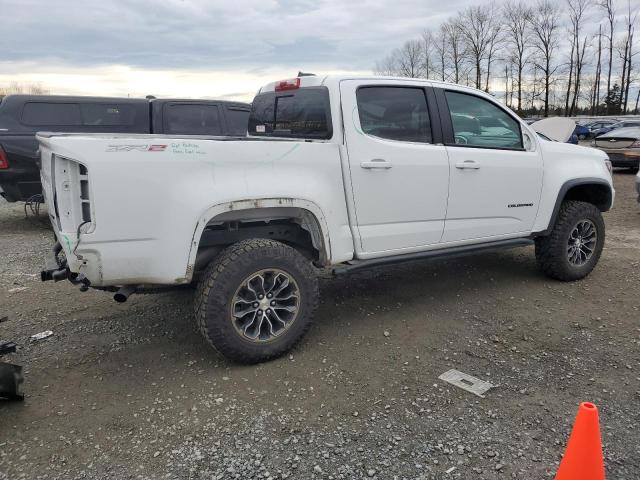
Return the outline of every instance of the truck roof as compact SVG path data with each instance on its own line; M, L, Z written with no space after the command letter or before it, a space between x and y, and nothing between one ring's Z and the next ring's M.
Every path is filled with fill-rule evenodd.
M106 103L112 102L136 104L137 103L184 102L213 103L224 104L230 106L246 107L250 106L248 103L233 101L210 99L180 98L152 98L152 99L136 97L112 97L92 96L70 95L44 95L22 94L11 94L3 97L3 102L14 104L24 103L29 101L48 102L62 103L67 102Z
M326 86L330 84L337 84L344 80L390 80L406 82L426 82L443 86L453 86L488 95L482 90L467 86L455 83L423 78L398 77L392 76L368 75L348 75L344 74L336 75L321 75L308 75L275 81L267 84L260 88L259 93L275 91L276 85L288 82L292 84L296 81L298 82L297 86L301 88L303 87Z

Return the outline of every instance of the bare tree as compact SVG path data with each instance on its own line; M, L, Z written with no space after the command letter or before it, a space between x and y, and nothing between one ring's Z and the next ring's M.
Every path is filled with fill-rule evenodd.
M553 58L558 46L559 10L556 4L549 0L538 0L532 19L533 42L533 46L538 56L534 65L544 74L542 79L544 86L544 117L548 116L549 112L549 108L550 88L558 66L554 64Z
M565 100L565 116L572 116L574 111L577 107L579 96L581 76L587 44L587 37L585 36L581 43L581 31L587 10L590 5L590 0L567 0L567 5L569 13L570 27L570 31L572 40L568 82L567 87L567 92ZM570 96L573 87L573 95L570 104ZM575 78L571 78L573 73L575 73Z
M382 61L377 63L375 67L375 72L380 74L416 78L421 77L423 73L424 62L423 55L423 48L422 43L418 40L409 40L404 43L402 47L394 50L391 54Z
M407 40L404 44L398 51L398 60L399 74L406 77L415 78L422 76L423 68L423 48L421 42L417 40Z
M423 45L422 47L424 76L427 78L431 78L432 73L433 69L433 64L432 57L434 49L434 44L436 41L433 37L433 33L429 30L425 30L422 34L422 41Z
M376 75L389 76L394 76L398 75L398 69L396 63L395 52L393 52L381 60L377 61L373 69L373 70Z
M461 32L465 43L466 51L470 57L475 67L475 85L477 89L482 89L482 62L486 58L490 44L494 19L491 18L491 7L481 6L471 6L460 13L457 20L461 26Z
M621 89L621 109L622 113L626 113L628 100L629 88L631 83L632 65L632 59L635 54L633 52L633 45L635 29L635 24L639 13L632 11L630 0L628 0L627 18L625 35L620 50L623 64L622 68Z
M488 30L487 64L487 68L485 82L485 91L489 93L489 87L491 75L491 65L494 60L496 50L503 41L502 31L503 29L502 18L500 17L500 13L493 3L489 5L489 22L487 26Z
M512 1L504 5L504 15L506 26L506 40L511 49L510 60L516 68L517 88L517 112L522 111L522 90L523 76L529 57L529 51L531 44L531 36L530 25L532 18L532 9L521 0L516 2Z
M437 55L439 61L440 73L441 80L445 82L446 74L447 46L447 43L445 27L446 24L441 24L440 29L440 37L438 42L434 42L434 48Z
M0 87L0 96L4 96L14 94L44 95L50 94L50 91L39 83L20 83L15 81L10 83L7 87Z
M451 65L454 83L460 83L462 64L464 57L464 50L462 30L461 24L453 19L451 19L443 24L443 29L442 31L445 36L448 54L447 55Z
M593 89L591 105L591 115L597 115L599 110L600 100L601 67L602 38L602 27L603 26L599 25L598 40L598 46L597 61Z
M607 85L607 96L611 88L611 78L612 72L613 52L614 32L615 22L615 11L613 5L613 0L601 0L600 5L606 12L609 25L609 32L608 36L609 42L609 57L608 62Z

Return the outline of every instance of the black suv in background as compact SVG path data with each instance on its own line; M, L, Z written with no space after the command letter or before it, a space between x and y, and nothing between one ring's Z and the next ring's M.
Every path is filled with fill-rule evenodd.
M37 150L38 146L34 133L41 131L89 133L127 133L224 136L246 136L250 104L210 100L153 99L17 95L10 95L0 101L0 194L9 202L24 201L41 192Z

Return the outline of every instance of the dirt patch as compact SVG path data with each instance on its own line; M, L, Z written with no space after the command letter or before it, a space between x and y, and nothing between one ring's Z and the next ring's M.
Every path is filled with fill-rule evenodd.
M579 402L592 400L600 409L608 477L631 480L640 477L640 212L631 175L618 172L616 208L606 215L607 241L600 265L585 281L567 284L548 280L537 270L531 247L446 261L421 262L322 281L322 302L314 329L291 355L266 364L249 367L231 364L209 349L193 327L191 289L182 289L163 294L134 296L124 305L115 304L107 292L80 292L68 282L41 284L37 275L53 235L44 225L25 219L21 206L0 203L0 317L8 314L10 320L0 325L0 338L14 339L22 348L6 360L26 366L25 403L0 403L0 478L99 478L328 479L553 478ZM482 399L437 380L439 375L453 367L498 385ZM52 329L54 336L31 344L30 335Z

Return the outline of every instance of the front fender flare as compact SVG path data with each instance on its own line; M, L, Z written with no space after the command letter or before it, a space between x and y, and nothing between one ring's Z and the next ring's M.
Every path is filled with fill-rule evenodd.
M605 187L609 192L609 204L604 211L610 210L613 199L613 190L611 184L602 178L592 177L587 177L585 178L578 178L569 180L562 184L559 190L554 206L549 223L546 229L542 231L533 233L534 236L544 236L550 233L556 221L561 206L569 190L577 186L584 185L600 185Z

